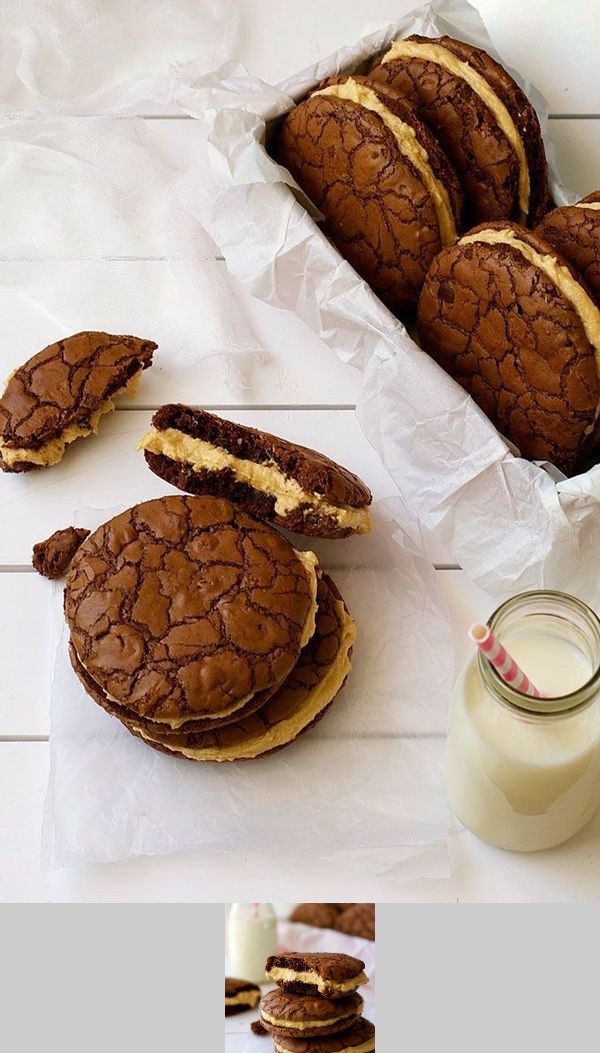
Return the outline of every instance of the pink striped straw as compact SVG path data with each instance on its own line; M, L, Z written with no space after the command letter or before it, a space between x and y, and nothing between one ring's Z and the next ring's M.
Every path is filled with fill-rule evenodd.
M534 697L542 697L541 694L491 631L487 625L479 624L473 624L469 630L469 637L494 667L505 682L521 693Z

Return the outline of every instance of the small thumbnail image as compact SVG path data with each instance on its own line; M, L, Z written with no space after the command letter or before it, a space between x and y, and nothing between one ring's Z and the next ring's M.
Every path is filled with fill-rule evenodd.
M253 902L226 905L225 978L225 1053L358 1053L375 1053L375 903L323 903L282 904Z

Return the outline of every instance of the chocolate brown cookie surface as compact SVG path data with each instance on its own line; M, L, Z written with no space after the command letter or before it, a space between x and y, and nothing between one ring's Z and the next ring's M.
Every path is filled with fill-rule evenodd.
M340 1034L311 1039L297 1038L285 1038L275 1035L274 1042L276 1053L375 1053L375 1026L362 1016L353 1026Z
M185 492L226 497L253 514L304 535L337 538L370 531L368 506L373 498L370 491L358 477L322 454L265 432L228 421L197 408L177 404L164 406L153 416L151 429L140 441L147 463L156 474Z
M364 972L364 962L347 954L339 953L310 953L291 952L269 957L266 964L266 978L288 992L317 995L331 999L341 998L362 985L368 983L368 979Z
M352 936L356 936L371 941L375 940L375 904L360 903L353 905L342 911L336 920L334 927L336 930Z
M57 579L65 574L75 553L91 531L71 526L56 531L46 540L35 544L33 548L32 565L38 573L50 579Z
M581 452L593 439L599 403L600 313L575 270L536 234L513 224L495 223L473 230L456 245L440 254L432 265L420 298L418 321L420 343L473 397L503 435L515 443L524 457L551 461L567 473L574 470Z
M151 365L156 343L131 336L119 336L98 332L83 332L48 346L12 373L0 398L0 467L7 472L22 472L53 465L62 459L66 446L76 439L97 430L101 416L114 408L114 396L133 392L143 370Z
M87 676L113 704L159 730L205 728L214 719L233 719L247 707L260 705L283 683L314 631L317 587L314 555L297 553L281 535L226 501L208 497L169 496L137 505L101 526L81 545L70 566L65 593L65 614L75 655Z
M504 68L481 49L446 36L431 38L414 35L395 42L369 74L369 82L390 84L416 107L418 115L434 132L462 182L466 197L465 214L467 226L497 219L515 220L533 227L551 207L544 145L536 112L527 97Z
M556 208L549 213L536 228L535 232L574 267L582 277L598 305L600 305L600 192L594 192L573 205Z
M285 118L274 146L277 160L288 169L325 218L325 231L340 251L393 311L413 312L428 265L442 246L453 243L461 221L462 196L457 177L434 137L397 92L357 77L345 77L328 83L294 108Z
M362 1014L364 1003L360 995L354 992L342 998L334 1000L325 998L292 994L278 988L262 996L260 1004L260 1019L264 1027L277 1037L294 1038L294 1037L311 1038L333 1034L339 1034L352 1026Z
M112 715L118 716L131 732L159 751L197 762L224 762L253 759L283 748L321 719L343 684L350 669L350 656L355 636L354 624L336 587L327 575L321 575L318 582L315 631L300 655L298 662L280 688L254 712L244 718L235 714L231 721L213 730L192 732L160 732L154 727L141 725L133 716L114 706L88 682L87 691ZM86 680L74 653L71 657L80 679Z
M302 903L295 908L290 916L290 921L304 924L319 928L332 928L338 913L337 908L330 904L318 903Z
M261 995L260 986L243 980L232 978L225 978L225 1015L228 1016L244 1012L257 1006L260 1000Z

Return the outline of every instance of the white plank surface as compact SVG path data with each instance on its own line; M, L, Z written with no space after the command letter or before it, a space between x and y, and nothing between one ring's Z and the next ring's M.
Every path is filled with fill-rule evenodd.
M121 410L104 422L101 437L74 446L63 465L46 474L0 479L0 851L0 900L104 901L207 900L239 899L241 885L251 898L263 898L267 886L273 899L539 901L597 900L600 875L600 817L568 845L536 857L512 855L484 846L466 832L454 832L450 840L453 882L420 882L402 886L339 871L331 865L277 860L277 865L251 854L235 863L194 852L99 867L78 867L43 875L39 865L40 827L48 764L48 686L51 669L47 629L49 585L27 570L32 542L67 523L76 507L122 504L165 492L165 485L149 472L133 446L149 420L151 407L177 398L225 409L232 417L319 446L363 475L379 497L393 492L388 478L362 437L351 409L324 409L355 404L361 375L339 362L298 319L260 303L237 290L236 298L250 329L265 352L265 359L246 363L244 375L233 379L223 359L209 358L184 377L159 365L145 375L133 410ZM553 113L566 116L551 125L563 181L582 195L600 186L600 128L597 120L580 116L600 114L600 87L597 76L600 23L595 4L573 5L563 0L480 0L479 5L501 54L546 93ZM240 0L243 19L236 52L251 71L272 83L362 34L366 24L397 18L414 6L414 0L374 0L367 9L356 0L305 0L300 6L271 0ZM14 364L57 336L56 323L28 300L4 293L0 297L5 339L0 362ZM457 569L438 572L455 630L457 667L467 658L466 624L489 613L494 604ZM165 118L147 121L147 131L174 168L204 164L205 132L198 121ZM122 263L136 282L161 262L131 259ZM441 756L442 739L432 739L431 752ZM198 317L198 341L203 340L202 317Z

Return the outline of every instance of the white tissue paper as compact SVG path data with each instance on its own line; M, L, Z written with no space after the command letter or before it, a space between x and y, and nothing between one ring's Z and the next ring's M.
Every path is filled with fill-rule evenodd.
M260 349L236 301L226 270L215 258L214 244L179 201L180 186L189 168L174 166L155 136L156 123L135 119L21 117L0 122L0 296L10 301L15 337L3 344L0 363L4 375L51 341L85 329L129 333L155 339L159 345L154 365L166 372L194 365L211 354L257 353ZM35 347L24 344L34 330L40 341ZM20 317L27 317L27 325L19 323ZM32 327L32 312L38 316Z
M0 105L10 110L32 110L47 113L92 114L144 112L144 104L172 105L175 90L194 76L214 69L230 57L238 23L238 8L234 0L168 0L71 0L60 2L33 0L3 0L0 27Z
M376 1025L375 982L376 969L375 954L375 942L349 936L330 929L321 929L297 923L279 921L278 926L278 949L282 951L296 951L302 953L324 953L329 952L344 953L363 961L365 965L365 972L369 979L369 983L358 990L365 1002L363 1013L364 1018ZM242 1048L243 1053L259 1053L265 1049L265 1036L255 1036L250 1029L250 1022L259 1018L259 1010L226 1019L226 1034L241 1034L247 1036ZM227 1040L224 1052L227 1053Z
M310 849L311 855L394 881L419 876L448 877L447 833L448 813L441 778L441 748L453 675L451 629L432 566L414 547L402 527L406 512L395 498L374 506L374 533L368 538L323 542L317 546L324 569L331 571L357 623L358 635L352 670L345 687L320 723L284 750L246 763L200 764L164 756L131 735L87 696L69 665L60 591L57 587L53 609L55 664L51 693L50 774L44 821L42 861L46 868L81 862L107 862L132 856L165 853L192 846L239 856L251 851L293 859ZM75 522L92 529L118 512L78 512Z
M285 171L271 160L264 147L265 129L326 76L356 70L396 38L413 33L435 36L446 33L496 53L477 10L462 0L438 0L306 69L276 88L261 83L233 65L197 81L178 96L189 112L210 120L209 155L214 185L188 185L186 199L223 251L229 270L254 296L299 314L343 360L363 368L364 382L358 408L360 423L422 526L486 590L500 599L525 589L556 588L575 593L593 606L600 607L600 578L593 572L600 543L600 467L568 480L553 468L516 457L473 401L418 346L325 237L312 217L316 214ZM512 71L538 110L551 166L553 196L559 204L576 200L557 178L552 144L548 137L547 105L541 94Z

